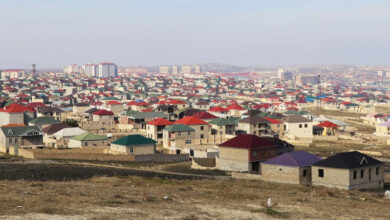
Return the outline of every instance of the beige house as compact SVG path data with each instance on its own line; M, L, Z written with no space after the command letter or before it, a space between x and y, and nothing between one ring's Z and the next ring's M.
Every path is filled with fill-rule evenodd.
M291 140L311 142L313 137L313 125L312 121L306 118L299 115L290 115L286 117L282 119L282 120L284 124L284 136Z
M145 136L140 135L136 134L138 135L129 135L115 141L111 143L110 148L110 153L115 154L132 154L137 155L154 154L156 150L156 143L153 139L144 137Z
M223 170L232 171L249 172L260 173L260 162L270 159L278 155L278 147L276 143L269 141L265 138L254 135L248 134L242 134L219 145L219 156L217 159L217 165L218 169Z
M153 120L148 122L147 123L147 128L146 130L147 134L146 136L154 140L158 143L163 143L163 129L167 126L173 125L173 123L163 118L157 118Z
M106 106L116 115L120 115L124 110L124 106L123 103L113 100L106 102Z
M287 152L283 154L268 160L261 163L261 174L262 180L266 181L282 183L297 184L311 184L311 169L310 165L314 163L323 160L317 156L304 151L297 151L295 152Z
M184 148L189 145L192 145L195 138L195 129L192 128L188 126L181 124L175 124L165 128L163 131L163 147L168 149L173 153L175 153L180 154L183 149Z
M210 135L211 131L211 126L206 122L194 116L187 116L175 122L175 124L181 124L185 125L194 129L194 134L192 144L206 144L208 143L208 139Z
M0 151L8 153L10 147L27 148L35 148L44 146L43 141L43 135L40 129L36 126L17 126L15 127L1 127L0 132Z
M107 146L108 143L107 142L108 138L106 136L102 136L88 132L85 132L81 134L73 137L69 139L68 148L78 148L92 146Z
M88 104L84 103L77 103L73 105L73 114L78 115L84 114L82 113L90 108Z
M248 117L243 119L239 121L238 120L238 125L237 130L241 131L246 134L251 134L261 136L270 134L270 125L269 127L270 122L262 117L258 116L250 116Z
M318 162L312 164L312 185L319 185L333 188L348 189L367 189L384 188L384 163L373 158L356 151L340 153Z
M376 125L376 135L385 136L390 135L390 121L386 121L388 122L381 123Z

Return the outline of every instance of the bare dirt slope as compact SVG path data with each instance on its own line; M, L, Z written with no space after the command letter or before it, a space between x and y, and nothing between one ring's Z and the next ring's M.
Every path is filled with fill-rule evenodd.
M59 163L24 163L0 162L0 218L7 219L162 219L266 219L278 218L299 219L390 219L390 212L385 211L390 207L390 200L383 199L383 191L374 191L368 192L335 190L319 187L315 187L267 183L255 181L200 179L188 176L172 175L166 178L146 171L127 171L123 169L104 167L79 166ZM272 209L264 209L264 204L270 196L277 205Z

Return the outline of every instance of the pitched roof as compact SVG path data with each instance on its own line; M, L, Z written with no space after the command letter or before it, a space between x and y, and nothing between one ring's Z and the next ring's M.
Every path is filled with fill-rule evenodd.
M168 115L162 112L143 112L129 111L124 115L126 115L130 118L135 119L155 118L168 118Z
M52 124L42 129L42 132L50 135L56 133L56 132L65 128L69 128L70 126L64 123L54 123L56 124Z
M216 112L228 112L228 109L224 108L220 106L216 106L212 108L207 111Z
M246 149L254 149L272 147L276 146L276 144L269 141L265 139L265 138L250 134L243 134L235 137L219 145L221 147L243 148Z
M22 126L20 127L2 127L1 129L5 136L10 137L15 137L20 136L22 135L33 131L34 132L38 132L38 134L41 134L41 130L36 126Z
M66 137L71 137L76 136L85 132L85 131L78 127L68 127L70 128L65 128L60 130L53 134L53 136L54 136L58 139Z
M282 117L282 121L288 123L299 123L310 122L312 121L302 116L298 115L290 115L283 118Z
M34 112L34 109L15 103L11 103L13 104L10 104L3 108L0 108L1 113L2 112L15 113L23 113L28 111L30 112Z
M52 117L46 116L42 116L44 117L39 117L34 119L29 122L30 123L36 125L50 124L61 123L61 122L56 120Z
M59 113L64 112L64 111L56 107L48 106L43 106L45 107L41 107L38 111L39 111L39 113L45 114L50 112L54 112Z
M237 125L238 120L241 120L238 118L217 118L212 120L208 123L210 124L219 125L219 126L228 125Z
M201 125L206 124L208 123L194 116L188 116L186 117L185 117L175 122L175 124L179 124L192 125Z
M229 110L245 110L243 107L237 104L234 104L229 106L226 108Z
M347 152L339 153L333 156L327 158L321 161L312 164L313 166L328 167L332 168L351 169L358 168L376 165L380 165L384 163L371 157L361 153L357 151L353 151L351 152Z
M286 166L298 167L302 167L309 166L314 163L319 161L323 159L313 154L309 153L305 151L296 151L294 152L287 152L283 154L268 160L262 163L270 164Z
M250 115L250 116L239 121L239 123L247 123L252 124L265 123L269 124L270 122L262 117L257 115Z
M213 119L217 118L216 116L208 112L203 111L201 112L196 113L192 116L198 117L200 119Z
M71 139L81 141L92 141L103 140L107 140L107 137L106 136L102 136L88 132L83 132L85 133L82 133L78 135L71 138Z
M325 121L317 125L317 126L321 127L332 128L340 127L339 126L329 121Z
M107 104L108 105L121 105L123 104L119 102L114 100L110 100L112 101L108 101Z
M162 126L165 125L173 125L174 123L167 120L168 119L161 118L158 118L154 119L148 122L147 124L150 125Z
M282 124L282 122L278 120L268 117L264 117L264 119L265 119L271 123L272 124Z
M191 131L195 131L194 129L190 127L183 124L176 124L172 125L163 129L166 131L173 132L182 132Z
M93 113L95 115L113 115L115 114L111 111L106 110L102 109L99 110Z
M154 139L144 137L144 136L137 134L133 135L129 135L121 138L111 143L113 144L125 146L146 145L147 144L154 144L157 142L153 140Z

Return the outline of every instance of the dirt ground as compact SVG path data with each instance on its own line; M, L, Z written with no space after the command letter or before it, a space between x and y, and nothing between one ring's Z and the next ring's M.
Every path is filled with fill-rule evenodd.
M135 171L131 168L120 168L71 164L59 162L43 161L9 162L0 162L0 219L176 219L272 219L276 218L299 219L390 219L390 201L383 198L383 190L375 191L352 191L336 190L320 187L268 183L256 181L203 179L177 175L164 175L143 171ZM272 198L273 203L278 203L272 209L263 208L267 198ZM389 183L390 178L386 177Z

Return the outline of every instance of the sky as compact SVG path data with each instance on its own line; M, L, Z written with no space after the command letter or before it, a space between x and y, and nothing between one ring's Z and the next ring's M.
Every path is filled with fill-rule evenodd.
M114 62L121 66L146 65L196 64L210 62L240 65L300 65L323 64L351 64L388 65L390 60L390 1L386 0L103 0L0 0L0 69L13 68L30 68L32 63L36 63L38 68L49 67L62 67L69 64L99 63L105 61Z

